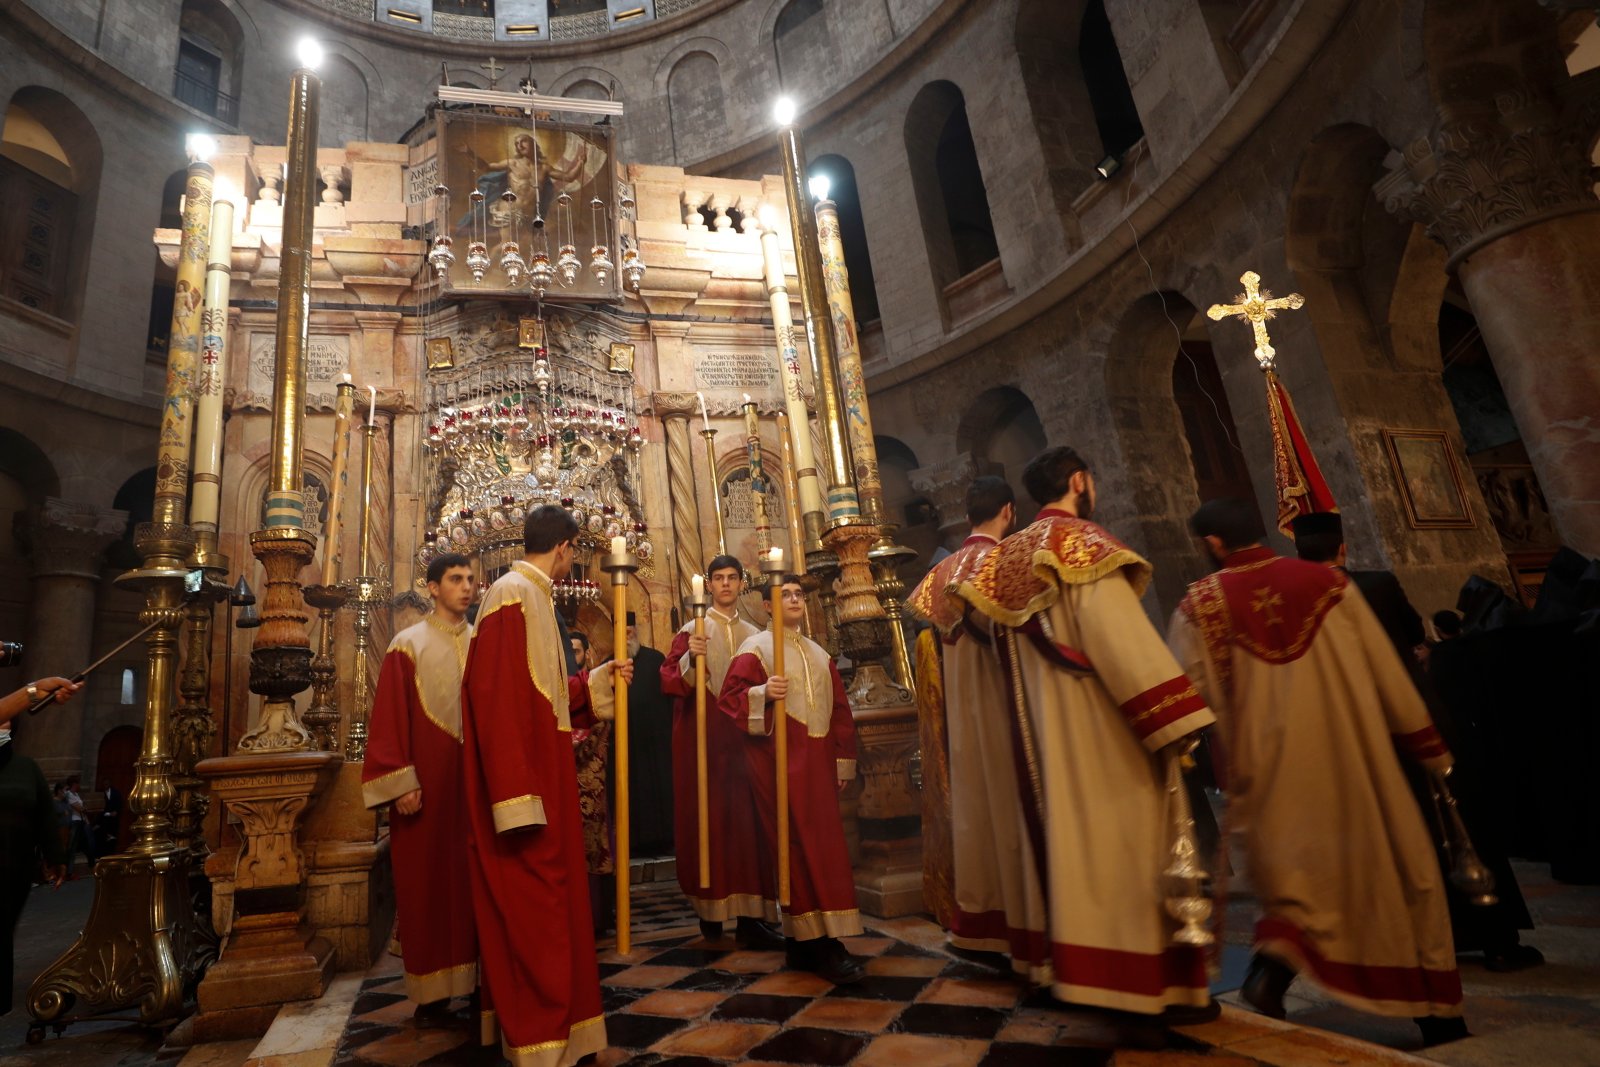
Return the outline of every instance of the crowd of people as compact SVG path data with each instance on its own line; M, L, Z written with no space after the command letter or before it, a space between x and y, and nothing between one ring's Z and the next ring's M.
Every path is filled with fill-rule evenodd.
M1290 983L1304 979L1359 1010L1415 1018L1428 1045L1467 1036L1456 952L1478 950L1495 970L1542 962L1517 934L1531 925L1503 851L1486 832L1478 845L1497 882L1495 906L1470 905L1450 877L1451 854L1427 814L1452 782L1469 822L1483 791L1474 767L1456 767L1455 734L1425 670L1439 633L1428 635L1391 574L1347 570L1337 515L1305 515L1291 528L1300 559L1271 552L1258 510L1242 500L1206 501L1190 528L1216 570L1191 586L1163 636L1143 608L1151 565L1093 520L1098 492L1091 469L1071 448L1051 447L1027 464L1022 483L1040 512L1017 531L1014 491L1000 478L977 478L967 494L971 538L933 568L908 601L913 614L937 629L947 723L954 901L947 922L954 947L1006 955L1016 972L1064 1001L1179 1025L1216 1017L1209 981L1230 868L1241 860L1262 910L1242 997L1261 1012L1282 1018ZM864 974L841 939L862 931L837 797L856 774L856 733L843 682L831 655L803 634L807 591L797 575L782 580L784 669L775 669L777 636L739 613L747 576L738 558L719 555L705 567L706 620L680 628L665 655L641 647L629 618L629 646L595 666L589 640L555 610L552 580L569 573L578 527L562 507L541 507L526 518L525 555L489 588L469 625L474 573L466 556L438 556L426 575L434 612L396 637L381 672L364 775L367 804L391 805L399 939L408 991L421 1019L447 1016L452 998L468 996L513 1065L570 1065L606 1045L594 939L607 925L613 867L607 782L614 684L647 688L670 704L670 735L650 744L652 771L671 775L667 815L679 882L709 942L731 935L742 945L785 950L789 966L847 985ZM790 869L779 877L776 730L787 731ZM1175 885L1170 861L1192 815L1209 877ZM695 694L707 691L708 836L699 834ZM1221 834L1195 781L1203 773L1227 798ZM1196 900L1209 897L1212 935L1197 937Z

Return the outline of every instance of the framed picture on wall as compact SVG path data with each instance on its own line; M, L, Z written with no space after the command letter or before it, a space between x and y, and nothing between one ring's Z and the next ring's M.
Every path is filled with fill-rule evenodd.
M1466 495L1462 475L1446 432L1441 430L1382 430L1382 435L1390 463L1411 528L1418 529L1472 528L1476 526Z
M453 345L451 337L439 337L426 339L426 357L428 370L449 369L454 367Z

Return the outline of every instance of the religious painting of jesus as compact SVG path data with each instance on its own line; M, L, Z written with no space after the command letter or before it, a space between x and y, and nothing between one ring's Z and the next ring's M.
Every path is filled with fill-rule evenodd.
M1383 430L1382 434L1410 526L1415 529L1472 528L1475 524L1465 493L1463 481L1446 433L1441 430Z
M442 183L448 188L435 231L452 237L455 260L444 282L445 295L524 296L530 293L530 268L537 254L545 254L555 273L545 292L545 300L616 300L621 298L616 268L608 267L602 276L591 267L599 248L612 265L619 261L613 149L616 125L560 121L543 111L533 116L474 110L440 111L437 152ZM475 242L483 244L482 278L476 278L469 257ZM522 264L509 271L507 253L514 251ZM573 258L564 272L562 254L568 250Z

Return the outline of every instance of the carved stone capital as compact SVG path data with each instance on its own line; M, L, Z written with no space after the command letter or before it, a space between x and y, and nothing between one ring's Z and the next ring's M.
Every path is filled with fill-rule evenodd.
M25 538L30 544L35 577L64 576L98 578L102 553L121 537L126 528L128 513L50 497L46 499L42 507L26 520Z
M979 460L970 453L962 453L947 461L922 467L908 473L912 489L926 496L938 511L940 532L943 537L966 527L966 492L973 480L982 475L1003 473L1003 468L995 463Z
M1390 172L1374 187L1388 211L1424 225L1429 236L1443 244L1450 255L1450 270L1481 246L1540 221L1573 213L1600 209L1594 193L1595 173L1587 149L1600 114L1591 98L1573 98L1559 104L1530 92L1502 93L1496 100L1498 115L1471 114L1443 121L1426 137L1417 140L1385 160Z

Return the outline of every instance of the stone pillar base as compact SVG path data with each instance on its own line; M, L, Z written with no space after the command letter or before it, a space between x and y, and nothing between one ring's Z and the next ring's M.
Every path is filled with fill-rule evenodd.
M854 872L858 905L863 913L878 918L898 918L924 912L922 859L919 839L902 843L880 842L863 842L863 855Z
M211 967L198 989L198 1004L202 1015L232 1009L279 1005L291 1001L315 999L322 995L333 972L334 947L324 939L314 935L298 909L235 917L224 957Z

